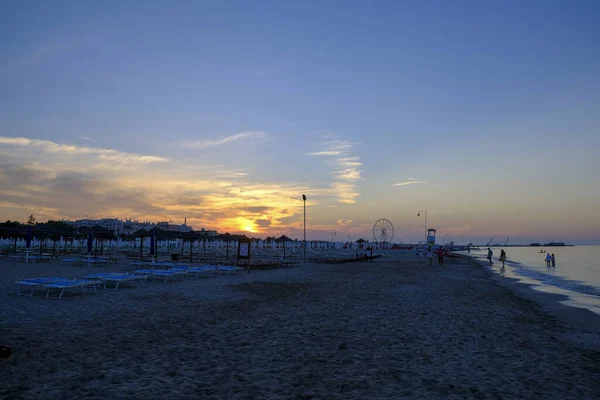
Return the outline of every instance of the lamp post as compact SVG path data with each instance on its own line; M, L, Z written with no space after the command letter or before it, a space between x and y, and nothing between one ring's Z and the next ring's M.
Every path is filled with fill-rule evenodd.
M291 198L298 201L303 201L304 218L304 238L303 242L304 246L303 253L303 262L305 265L306 261L306 211L306 201L307 199L305 194L302 194L302 199L300 199L292 197Z
M426 249L427 243L427 212L426 210L424 211L418 211L418 216L417 214L418 218L421 214L422 213L424 214L425 224L425 237L424 246Z

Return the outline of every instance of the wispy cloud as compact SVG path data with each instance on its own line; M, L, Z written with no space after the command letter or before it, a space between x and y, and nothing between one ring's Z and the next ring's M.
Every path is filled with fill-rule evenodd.
M96 148L91 147L62 144L46 140L35 139L31 139L23 137L0 137L0 145L10 145L8 146L41 150L42 152L66 155L94 155L101 159L115 162L126 163L147 163L168 161L163 157L124 152L112 149Z
M319 157L326 157L330 158L330 164L334 166L331 173L334 179L331 185L337 196L340 203L345 203L350 204L355 203L356 199L360 194L356 189L356 181L362 179L360 167L363 165L360 157L352 155L353 144L344 140L332 140L321 143L323 148L317 151L309 153L309 155Z
M87 141L93 141L93 139L91 137L87 136L80 136L80 139Z
M427 182L425 181L418 181L413 178L408 178L408 180L403 182L396 183L392 186L405 186L415 184L422 184Z
M184 147L188 148L201 149L205 149L217 147L238 142L243 140L258 139L264 138L267 132L257 131L255 132L244 132L229 136L216 139L212 139L202 140L184 144Z
M342 152L340 151L335 150L333 151L322 151L308 153L311 155L314 156L336 156L342 154Z

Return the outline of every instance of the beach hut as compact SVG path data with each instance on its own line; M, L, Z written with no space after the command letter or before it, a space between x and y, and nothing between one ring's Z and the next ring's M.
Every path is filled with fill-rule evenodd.
M226 260L228 260L229 252L229 244L236 239L234 235L232 235L227 232L228 233L217 235L217 240L221 240L225 243L226 249Z
M276 242L278 246L281 245L283 249L283 258L285 261L286 255L286 248L289 244L295 242L290 238L285 235L282 235L274 240Z
M90 231L93 238L93 247L94 257L98 257L98 245L100 242L100 254L103 255L104 245L104 241L108 240L111 241L115 239L114 231L99 225L95 225L91 227L79 227L79 233L83 234L88 237L88 242ZM88 252L89 254L89 247Z
M356 241L357 247L358 249L362 249L364 250L366 246L367 241L361 238Z

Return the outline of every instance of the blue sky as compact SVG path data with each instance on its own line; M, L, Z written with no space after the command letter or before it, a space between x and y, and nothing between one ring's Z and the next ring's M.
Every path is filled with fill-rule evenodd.
M197 227L297 234L301 226L301 213L290 194L309 192L311 236L330 238L330 230L369 238L373 221L384 216L395 224L397 241L419 240L424 222L416 217L416 210L428 208L428 223L458 241L509 235L520 240L560 240L588 243L600 243L600 193L595 156L599 143L600 110L600 5L592 1L458 2L237 2L215 1L163 2L2 2L0 12L0 217L23 220L31 211L41 218L79 218L81 214L160 219L165 215L178 220L185 216Z

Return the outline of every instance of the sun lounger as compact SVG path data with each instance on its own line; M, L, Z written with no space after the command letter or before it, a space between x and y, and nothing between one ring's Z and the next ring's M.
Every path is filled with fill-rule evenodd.
M90 274L84 277L84 279L93 279L100 280L104 277L117 276L130 275L126 272L102 272L100 273L96 273Z
M47 289L46 298L50 297L50 294L54 291L59 293L58 298L62 298L65 291L72 289L81 289L81 292L86 292L85 288L89 289L91 288L96 295L97 291L98 282L91 280L65 280L61 281L57 281L46 283L40 286Z
M173 280L178 277L182 279L184 279L187 274L187 269L185 270L154 270L151 275L154 279L155 282L158 279L164 279L162 283L166 283L169 278Z
M30 297L34 294L37 289L41 289L42 285L54 282L67 281L67 278L55 277L49 278L37 278L25 279L20 281L14 282L20 286L17 293L19 295L24 295ZM29 291L24 291L25 288Z
M143 282L147 277L142 275L128 274L122 274L118 275L114 274L110 274L112 275L102 276L98 278L104 283L104 289L107 289L111 284L114 285L114 290L118 289L121 284L128 282L132 288L135 281L140 281L141 286L143 286Z
M195 273L195 278L198 279L199 275L205 273L209 273L213 274L216 270L216 266L205 266L203 267L191 267L187 269L188 276L189 275L194 275Z
M217 272L224 272L228 275L232 273L237 274L246 269L242 267L232 266L218 266L217 268Z

